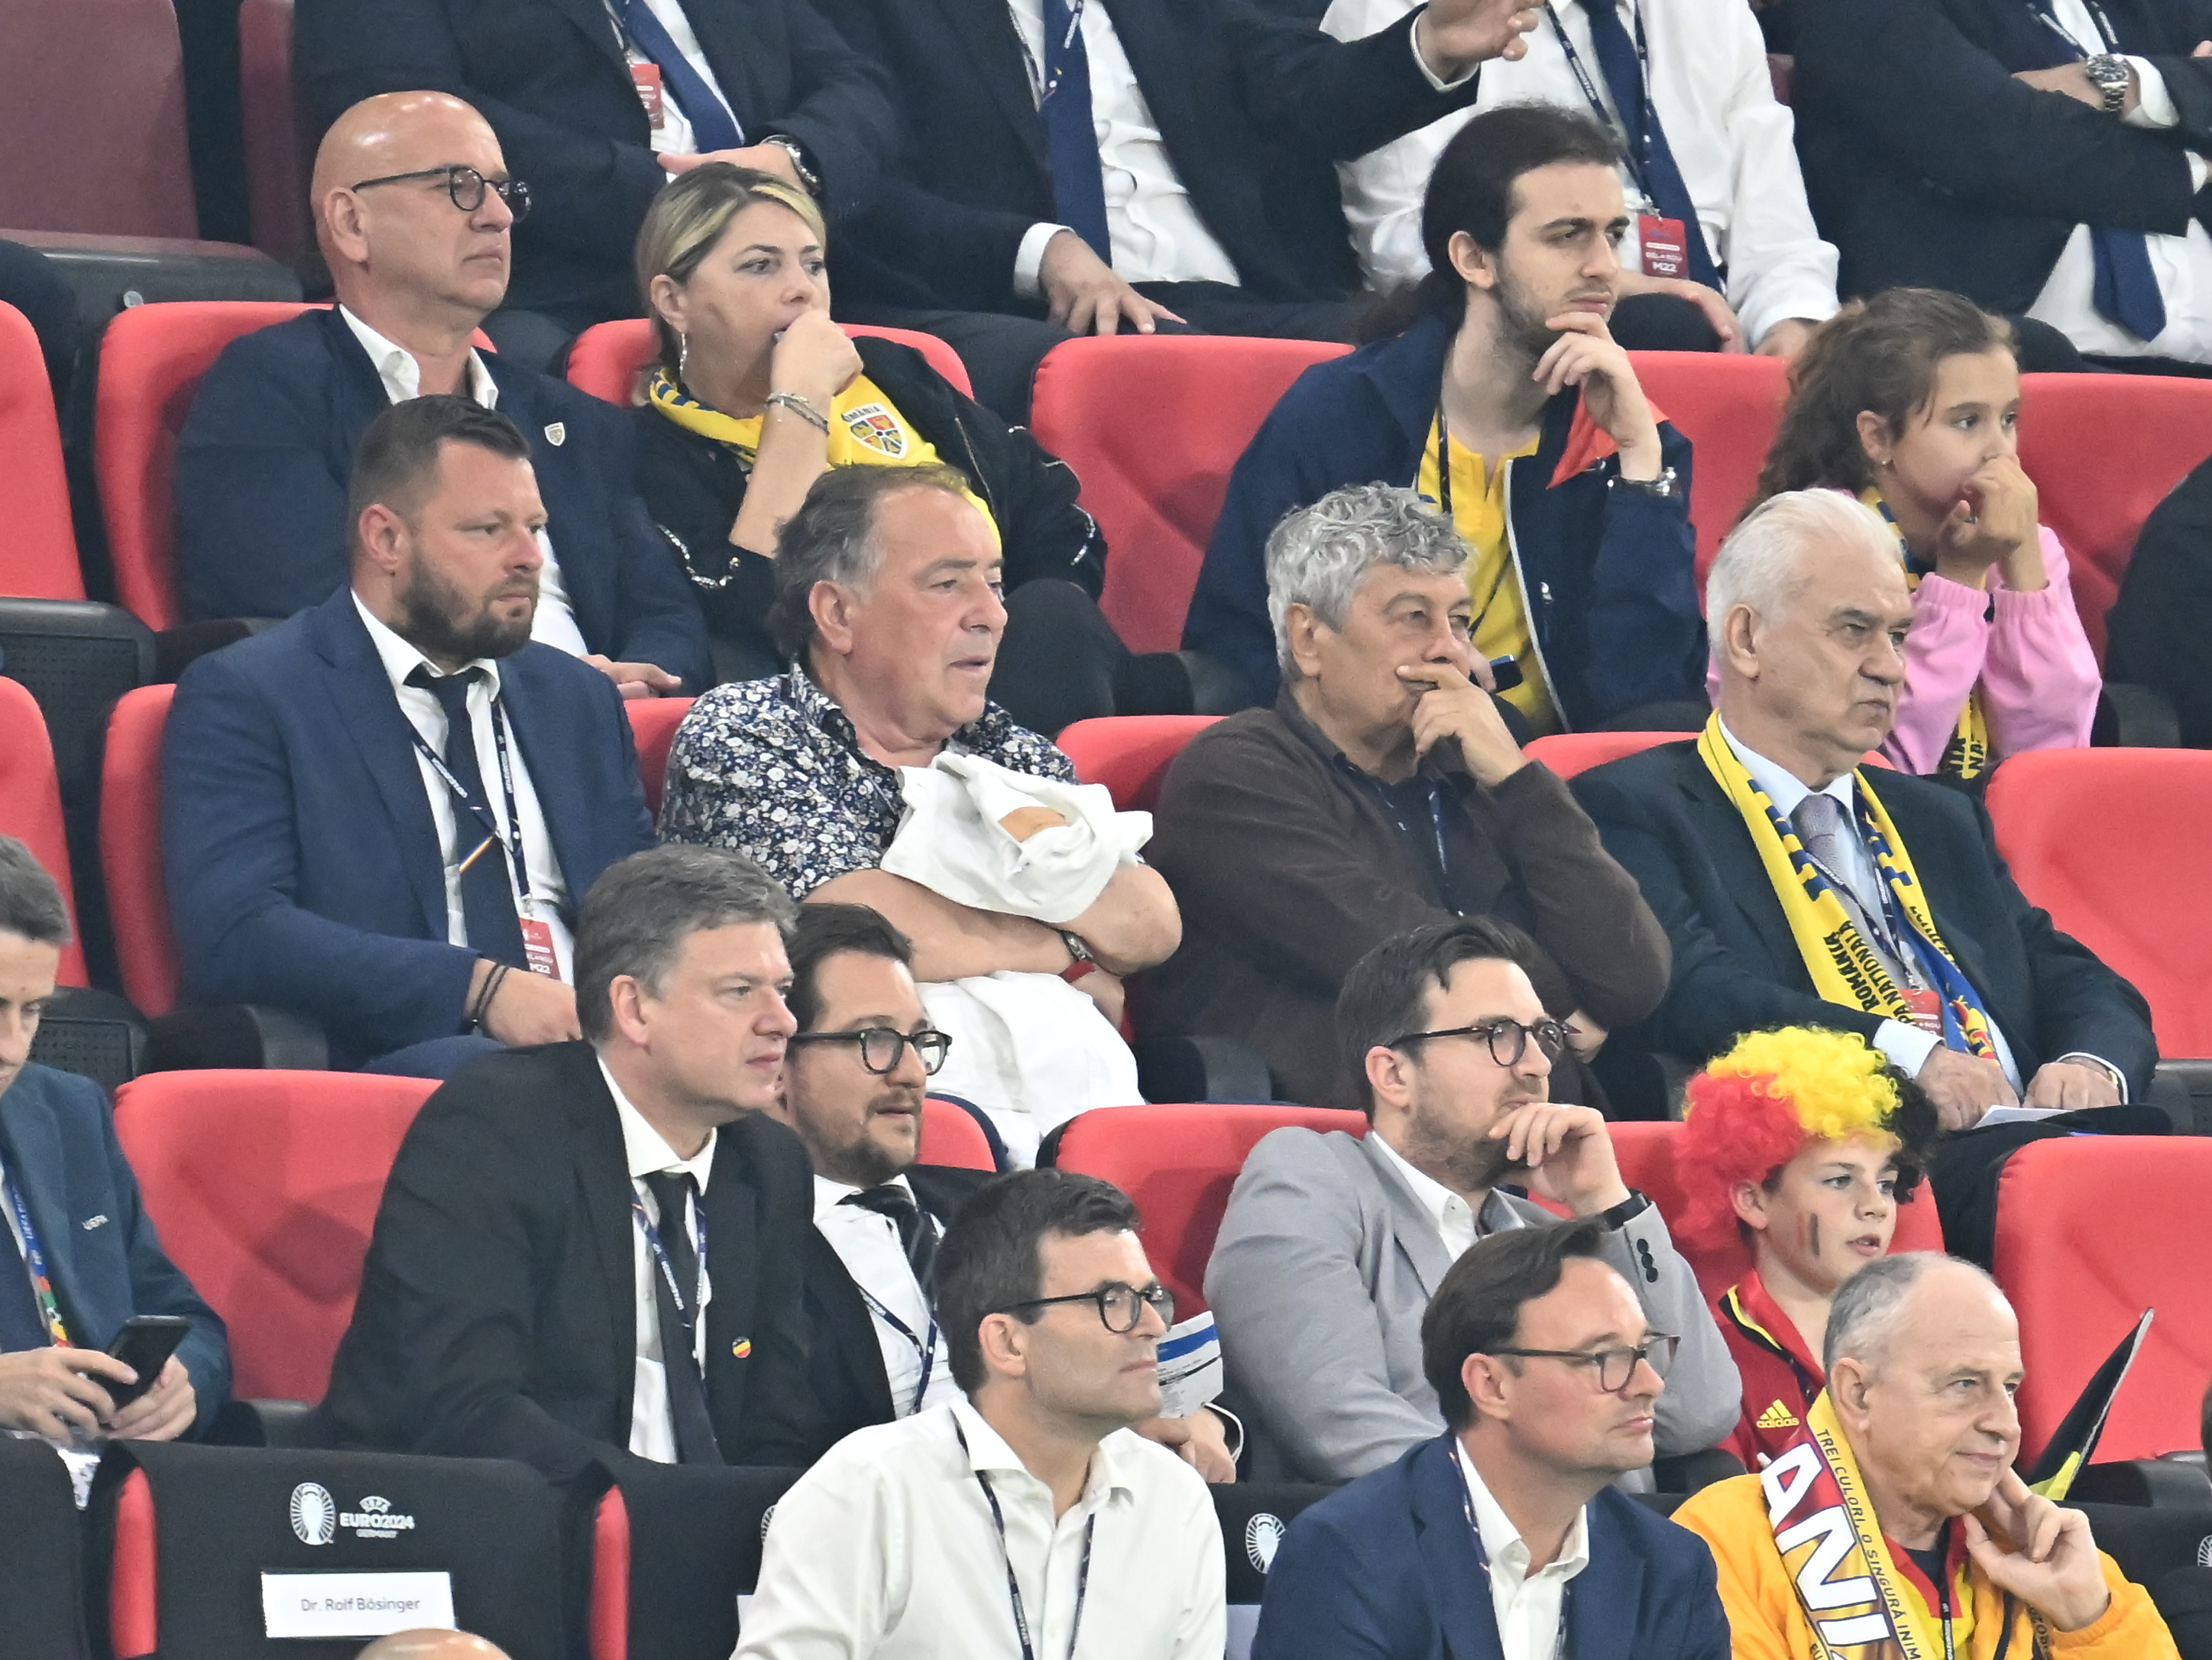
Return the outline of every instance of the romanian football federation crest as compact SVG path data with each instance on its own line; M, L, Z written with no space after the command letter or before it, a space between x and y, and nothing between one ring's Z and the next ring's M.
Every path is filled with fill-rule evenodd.
M890 459L903 459L908 448L906 434L894 414L882 403L871 401L842 412L842 417L854 441Z

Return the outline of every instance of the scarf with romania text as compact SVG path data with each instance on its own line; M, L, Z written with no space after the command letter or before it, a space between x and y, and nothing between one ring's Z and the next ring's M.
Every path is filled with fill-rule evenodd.
M1729 744L1716 712L1698 741L1699 757L1745 822L1819 998L1912 1025L1915 1012L1788 823L1754 782ZM1910 951L1940 999L1943 1041L1947 1046L1992 1061L1999 1059L1985 1010L1936 930L1907 852L1862 770L1855 774L1857 827L1892 903L1891 915L1902 921L1900 945Z
M1960 711L1955 730L1937 765L1937 775L1969 781L1980 775L1989 766L1990 739L1981 688L1978 680ZM1916 561L1894 517L1878 489L1870 486L1860 494L1861 502L1878 512L1897 537L1909 590L1915 591L1932 569Z

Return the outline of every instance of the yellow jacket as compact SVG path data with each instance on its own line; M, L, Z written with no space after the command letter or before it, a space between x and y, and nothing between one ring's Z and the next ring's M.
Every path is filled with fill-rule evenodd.
M1811 1626L1777 1549L1759 1477L1752 1474L1717 1483L1692 1495L1672 1518L1707 1541L1717 1563L1720 1595L1731 1627L1733 1660L1803 1660L1820 1656ZM2075 1660L2179 1660L2174 1640L2144 1589L2126 1579L2109 1555L2099 1554L2112 1600L2106 1614L2092 1625L2070 1633L2051 1632L2051 1654ZM1954 1620L1960 1660L1996 1660L2003 1636L2005 1596L1969 1559L1966 1568L1971 1602ZM2015 1599L2009 1642L2002 1645L2006 1660L2030 1660L2034 1652L2031 1615Z

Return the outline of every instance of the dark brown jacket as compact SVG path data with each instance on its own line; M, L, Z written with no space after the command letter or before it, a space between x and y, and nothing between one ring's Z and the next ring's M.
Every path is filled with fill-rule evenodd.
M1248 711L1217 723L1192 741L1168 774L1146 856L1172 885L1184 920L1182 948L1134 984L1142 1028L1150 1035L1228 1035L1247 1043L1266 1060L1281 1098L1315 1105L1358 1105L1336 1047L1333 1008L1344 977L1357 960L1385 939L1449 917L1434 879L1334 746L1298 713L1286 689L1273 709ZM1671 961L1668 940L1631 876L1602 849L1595 827L1557 775L1534 761L1492 789L1455 769L1437 771L1453 890L1465 915L1486 915L1526 930L1540 947L1529 975L1547 1012L1562 1018L1579 1007L1609 1031L1646 1017L1665 995ZM1576 1098L1563 1074L1554 1098Z

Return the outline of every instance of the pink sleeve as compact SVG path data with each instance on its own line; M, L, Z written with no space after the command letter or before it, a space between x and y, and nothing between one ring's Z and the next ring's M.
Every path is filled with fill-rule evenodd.
M1905 645L1905 675L1892 733L1881 751L1899 769L1920 775L1934 774L1939 765L1976 681L1983 676L1991 628L1985 619L1990 595L1931 574L1923 578L1914 593L1914 620Z
M2087 746L2101 684L2100 670L2074 605L2066 554L2055 533L2043 526L2040 544L2049 583L2043 590L2022 593L2004 590L1995 570L1991 577L1996 617L1990 629L1982 678L1992 751L1996 759L2032 750Z

